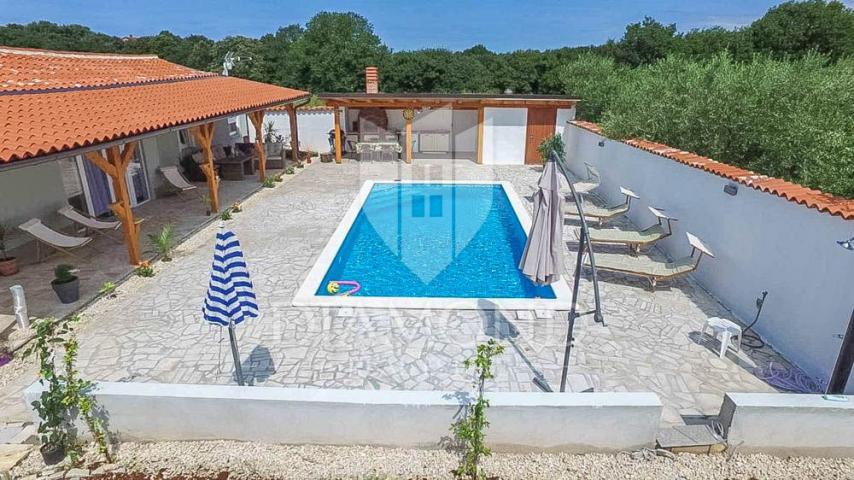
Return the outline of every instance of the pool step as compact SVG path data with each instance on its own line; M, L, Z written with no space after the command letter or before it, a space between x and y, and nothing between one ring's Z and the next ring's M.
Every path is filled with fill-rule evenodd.
M726 441L720 436L707 424L694 424L692 425L681 425L673 427L660 429L657 435L657 446L662 449L668 450L674 453L698 453L702 454L711 453L722 453L726 448Z

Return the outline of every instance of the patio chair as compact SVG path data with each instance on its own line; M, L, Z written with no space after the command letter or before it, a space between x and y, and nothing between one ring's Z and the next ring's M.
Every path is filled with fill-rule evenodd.
M618 205L607 207L601 207L587 202L583 207L586 220L595 220L600 226L628 212L630 208L632 199L640 199L638 195L624 187L620 187L620 191L626 198L625 202ZM567 204L564 210L566 214L579 216L576 204L570 201Z
M93 232L119 243L122 241L106 233L107 230L116 230L121 226L121 222L117 221L103 221L84 215L76 210L71 205L66 205L58 210L58 213L73 222L84 227L87 234Z
M188 182L180 172L177 166L168 166L164 167L160 167L159 170L169 184L179 190L179 194L198 188L196 186Z
M672 262L663 262L654 260L650 258L616 254L596 254L595 261L597 270L601 270L640 276L647 278L653 292L659 280L667 280L686 275L696 270L703 255L714 257L713 253L704 245L700 239L686 231L688 241L692 248L690 255ZM585 266L589 267L589 259L584 259Z
M92 241L92 237L80 237L70 236L56 231L46 226L38 219L34 218L20 225L19 228L32 236L37 240L37 262L41 262L41 250L40 246L42 243L61 252L76 258L81 258L70 251L83 246Z
M657 219L657 223L643 230L603 229L593 228L589 229L589 235L591 243L625 245L635 254L639 253L641 248L649 246L662 239L672 235L672 227L671 222L678 220L668 216L659 210L653 207L647 207ZM576 231L577 237L580 233Z

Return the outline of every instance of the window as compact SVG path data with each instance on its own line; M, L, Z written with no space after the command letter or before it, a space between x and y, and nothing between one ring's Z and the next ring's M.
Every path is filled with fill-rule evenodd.
M77 210L84 212L90 211L87 206L84 189L77 162L75 158L64 158L58 162L60 166L63 186L68 203Z

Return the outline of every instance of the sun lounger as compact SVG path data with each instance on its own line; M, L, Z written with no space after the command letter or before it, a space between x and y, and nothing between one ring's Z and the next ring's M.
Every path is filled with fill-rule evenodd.
M106 230L117 230L122 223L118 221L102 221L82 214L69 205L58 210L58 213L77 224L82 226L86 229L86 233L93 232L102 235L121 244L121 241L105 233Z
M602 207L589 203L585 203L583 207L585 218L589 220L595 220L600 225L612 220L628 212L631 204L631 199L639 199L640 197L630 190L620 186L620 191L626 198L625 203L609 207ZM578 216L578 211L574 202L567 202L565 209L566 214Z
M671 222L678 220L668 216L656 208L647 207L657 219L657 223L643 230L603 229L593 228L589 229L590 242L601 244L611 244L626 245L633 253L639 253L640 249L656 242L672 234L672 229ZM580 234L576 231L576 235Z
M696 270L703 255L714 257L713 253L693 234L686 232L689 243L692 247L691 255L671 262L663 262L654 260L646 256L635 256L615 254L607 254L597 253L595 259L597 270L603 270L645 277L649 280L653 292L658 281L666 280L685 275ZM589 262L585 258L585 265L589 267Z
M585 162L587 177L587 179L572 183L576 192L580 194L586 194L600 186L600 176L595 167ZM571 197L568 197L568 201L571 201Z
M160 171L169 184L176 188L181 192L192 190L197 188L196 186L188 182L180 172L176 166L170 166L166 167L160 167Z
M37 241L37 261L41 262L41 252L40 246L42 243L57 250L72 256L77 257L71 250L81 247L92 241L92 237L80 237L70 236L56 231L46 226L38 219L32 219L18 226L19 228L34 237Z

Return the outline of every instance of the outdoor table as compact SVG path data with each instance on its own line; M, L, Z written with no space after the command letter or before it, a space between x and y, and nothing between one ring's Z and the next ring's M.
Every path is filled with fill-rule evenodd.
M356 152L360 155L360 160L365 160L364 155L367 153L372 161L374 154L379 153L380 155L380 159L385 159L385 154L399 154L402 152L402 148L398 142L358 142L356 145ZM392 156L392 160L396 157Z
M220 177L224 180L243 180L245 175L254 175L254 162L252 156L244 155L238 155L236 156L230 156L216 160L215 163L220 170Z

